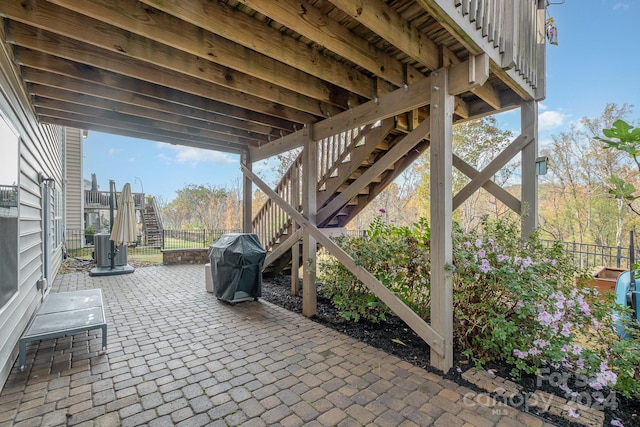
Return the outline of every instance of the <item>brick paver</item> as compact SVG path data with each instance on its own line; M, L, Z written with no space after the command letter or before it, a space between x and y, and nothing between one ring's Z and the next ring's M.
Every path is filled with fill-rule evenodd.
M202 265L141 267L129 275L89 277L85 272L57 276L52 292L102 288L108 324L108 351L100 352L101 338L98 330L57 339L30 343L27 348L28 367L22 373L15 365L0 394L0 427L12 425L73 425L112 426L116 425L183 426L217 425L267 426L277 424L288 426L415 425L476 426L513 425L540 426L539 420L515 410L497 413L490 407L480 405L470 390L300 316L263 301L241 303L233 306L220 302L205 290Z

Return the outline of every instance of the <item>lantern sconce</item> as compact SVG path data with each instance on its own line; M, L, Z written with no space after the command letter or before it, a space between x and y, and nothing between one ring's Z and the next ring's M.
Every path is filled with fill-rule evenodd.
M43 172L39 172L38 175L38 183L48 185L54 183L54 179L50 177L47 177Z
M548 157L544 156L536 158L536 162L535 166L536 176L540 176L548 174L547 173L547 167Z
M546 35L548 40L551 45L558 45L558 32L557 27L553 18L549 17L547 20L546 25Z

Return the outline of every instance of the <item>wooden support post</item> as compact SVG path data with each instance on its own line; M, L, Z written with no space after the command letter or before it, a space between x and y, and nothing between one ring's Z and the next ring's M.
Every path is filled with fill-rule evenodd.
M300 246L299 242L295 242L291 248L292 257L291 266L291 294L297 296L299 293L299 279L300 257Z
M242 221L242 229L245 233L249 233L253 232L252 227L252 200L253 196L252 191L252 181L245 175L243 179L243 198ZM252 165L250 159L250 154L248 150L244 150L241 156L241 162L247 169L252 170Z
M313 141L312 128L310 125L306 127L307 133L307 140L303 150L303 183L302 192L303 198L302 203L304 215L311 225L316 226L317 208L316 204L317 190L317 172L318 168L317 163L317 144ZM303 301L302 314L306 317L313 317L317 312L316 275L316 258L317 240L305 229L303 237Z
M530 142L522 149L521 159L522 189L521 204L522 206L521 217L522 238L528 238L538 225L538 182L536 172L536 161L538 154L538 106L536 101L528 101L522 103L521 110L521 129L528 129L532 133Z
M299 284L300 252L300 245L299 241L296 241L291 248L292 261L291 262L291 294L296 296L299 295ZM300 183L298 179L293 179L291 182L291 203L294 209L299 210L301 205L300 200ZM298 225L292 218L292 229L294 232L298 230Z
M431 132L431 145L430 158L431 174L430 178L431 208L431 326L444 340L444 351L440 354L431 347L431 365L446 373L453 365L453 322L452 277L448 267L452 265L452 163L453 159L452 148L452 126L454 103L454 97L449 94L448 82L449 74L447 69L443 68L432 73L430 128Z

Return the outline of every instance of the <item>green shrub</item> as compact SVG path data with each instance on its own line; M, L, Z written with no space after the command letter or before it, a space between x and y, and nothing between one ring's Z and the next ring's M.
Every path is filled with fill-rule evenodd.
M631 339L620 340L614 332L613 301L598 295L596 289L585 287L587 276L576 268L561 246L544 247L535 233L526 243L521 240L519 227L513 223L484 221L481 228L465 234L457 226L453 229L453 273L454 347L465 354L479 366L491 361L506 361L514 366L513 374L534 373L541 367L571 370L588 378L591 388L616 387L626 395L637 394L640 387L637 370L640 360L640 339L636 331L631 331ZM369 271L425 320L429 320L430 288L429 264L430 230L426 221L422 220L410 228L392 226L378 218L371 226L366 237L339 239L338 244L362 266ZM323 285L321 289L347 319L381 321L390 310L333 258L319 264L319 278ZM620 306L615 311L625 312Z
M418 314L424 317L429 317L429 274L428 263L423 259L429 244L430 232L427 221L420 221L411 228L394 226L376 218L370 226L365 237L339 237L337 242L358 264L370 272ZM383 320L390 310L344 267L331 256L327 259L319 260L318 278L322 285L320 289L322 295L332 300L334 305L346 319L357 321L361 319L376 322Z

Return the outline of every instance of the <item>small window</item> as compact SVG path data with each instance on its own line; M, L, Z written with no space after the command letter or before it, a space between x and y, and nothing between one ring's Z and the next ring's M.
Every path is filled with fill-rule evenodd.
M18 178L19 152L19 136L15 130L4 118L0 112L0 161L0 252L1 256L0 261L0 310L7 303L18 290L18 216L19 194Z
M17 133L10 124L6 122L0 113L0 153L3 153L0 157L0 216L10 216L17 217L18 197L18 153L19 139Z

